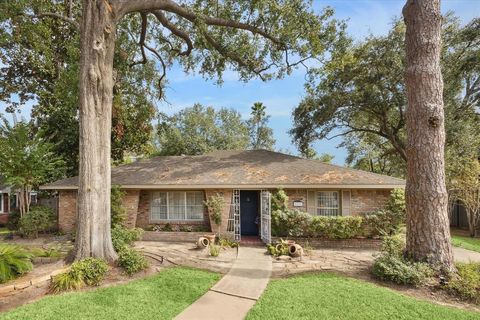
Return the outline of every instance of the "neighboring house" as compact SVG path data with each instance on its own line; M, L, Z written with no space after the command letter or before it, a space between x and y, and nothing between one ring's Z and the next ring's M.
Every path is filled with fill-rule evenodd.
M1 183L1 180L0 182L0 225L2 225L7 224L10 211L10 191L11 193L10 187Z
M8 222L9 216L17 207L17 196L10 186L2 182L4 177L0 176L0 225L4 225ZM31 204L37 204L37 191L32 191L30 195L31 199Z
M112 184L120 185L126 192L123 202L128 214L127 226L133 227L150 228L154 225L165 225L200 226L224 233L232 233L238 241L242 235L261 235L264 240L270 240L270 193L280 188L284 189L289 197L289 206L313 215L340 216L358 215L382 208L387 200L392 189L405 187L405 180L329 164L265 150L253 150L249 151L220 151L198 156L161 156L112 168ZM59 228L66 233L74 230L76 215L77 177L60 180L43 186L43 190L58 190ZM211 223L204 202L208 197L218 194L222 195L225 203L219 230Z

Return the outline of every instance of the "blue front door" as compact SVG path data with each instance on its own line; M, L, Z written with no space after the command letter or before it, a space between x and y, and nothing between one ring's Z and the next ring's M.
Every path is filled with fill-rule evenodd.
M240 209L241 231L241 235L258 235L259 212L259 191L243 190L240 193Z

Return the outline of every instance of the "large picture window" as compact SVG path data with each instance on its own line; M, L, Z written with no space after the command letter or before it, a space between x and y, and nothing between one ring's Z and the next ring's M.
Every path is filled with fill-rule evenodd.
M322 216L335 216L339 215L339 191L317 191L317 203L316 214Z
M151 211L151 220L155 221L158 220L203 220L204 206L203 202L204 198L204 193L201 191L171 191L167 192L152 192Z

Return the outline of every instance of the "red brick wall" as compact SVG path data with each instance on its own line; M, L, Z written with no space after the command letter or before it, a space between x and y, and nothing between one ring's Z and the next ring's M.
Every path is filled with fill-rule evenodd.
M363 190L351 190L351 215L357 215L374 211L378 210L384 207L390 195L391 190L384 189L374 190L367 189Z
M70 191L63 190L59 191L58 204L58 208L59 212L58 219L59 230L63 232L67 232L67 233L75 231L76 211L76 200L77 192L76 190Z
M75 190L71 191L63 190L59 192L58 207L59 213L58 218L59 230L63 232L72 232L75 230L76 212L76 203L77 191ZM123 199L123 205L127 210L126 227L134 227L136 222L137 213L138 207L138 198L139 190L128 190L125 195Z
M288 197L288 207L291 209L296 209L300 211L307 212L307 190L305 189L285 189L285 191ZM299 201L303 202L303 206L301 207L294 207L293 202L295 201Z
M390 195L391 189L358 189L356 190L351 190L351 201L350 205L351 215L358 215L362 213L371 212L383 208ZM311 206L308 203L307 189L284 189L288 197L288 207L291 209L297 209L301 211L307 212L307 206ZM302 201L304 205L303 207L293 207L293 201ZM315 189L315 191L321 191L321 189ZM340 196L342 196L342 192L340 192ZM271 191L275 193L275 190Z

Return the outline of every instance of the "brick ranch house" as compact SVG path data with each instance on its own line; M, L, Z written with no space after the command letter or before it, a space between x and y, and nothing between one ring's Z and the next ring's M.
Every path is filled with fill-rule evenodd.
M123 200L128 216L126 224L130 227L139 227L148 230L157 225L162 226L168 224L175 228L195 228L232 235L238 240L243 236L261 236L265 240L270 240L270 194L280 187L284 189L289 197L289 207L316 215L339 216L357 215L382 208L393 188L402 188L406 185L404 180L301 158L276 152L261 150L247 151L219 151L197 156L161 156L112 168L112 184L119 185L126 192ZM42 186L41 189L58 191L59 230L70 233L75 228L76 210L77 176ZM211 220L204 202L209 197L217 194L223 196L225 202L220 226L216 226Z

